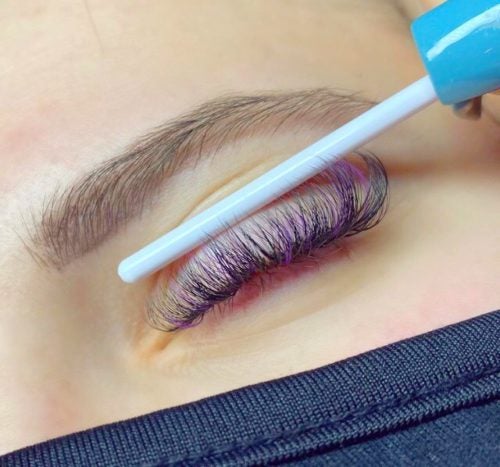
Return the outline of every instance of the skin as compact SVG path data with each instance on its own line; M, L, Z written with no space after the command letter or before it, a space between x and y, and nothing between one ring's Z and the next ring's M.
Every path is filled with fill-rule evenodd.
M313 368L499 308L500 265L498 200L500 196L500 131L489 115L474 123L456 118L449 109L436 104L369 144L388 169L391 191L389 209L381 225L345 243L341 251L256 298L249 306L224 314L211 313L199 327L167 335L144 323L143 305L154 286L155 276L133 286L122 283L115 273L117 263L125 256L276 164L333 128L313 128L250 139L173 178L154 207L92 253L56 273L37 266L24 248L26 214L39 210L43 198L115 154L141 134L209 98L229 92L252 94L259 90L308 88L322 86L354 90L368 98L381 100L425 74L409 34L408 21L429 5L362 0L302 1L130 2L11 2L0 5L1 76L0 151L2 155L0 225L0 453L76 431L196 400L232 389Z

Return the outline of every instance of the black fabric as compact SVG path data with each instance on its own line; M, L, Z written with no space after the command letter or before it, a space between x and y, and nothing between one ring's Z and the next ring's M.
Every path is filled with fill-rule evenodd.
M407 465L412 466L491 466L500 465L500 409L498 400L455 411L428 421L423 421L409 427L366 439L360 442L311 457L306 457L287 464L304 466L331 465L341 465L370 467Z
M500 465L500 310L409 339L318 369L225 393L196 402L65 436L16 451L0 458L1 466L70 465L74 466L101 465L247 465L279 463L319 465L331 464L348 465Z

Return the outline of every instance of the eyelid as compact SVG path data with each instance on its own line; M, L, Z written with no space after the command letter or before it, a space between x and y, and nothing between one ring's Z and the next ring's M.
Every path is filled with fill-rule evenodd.
M283 197L267 209L248 218L214 238L187 258L175 273L163 277L147 306L148 321L154 327L168 331L196 325L207 311L236 294L240 288L256 274L266 272L278 266L286 266L298 257L306 255L343 237L349 236L371 228L379 222L385 213L387 193L387 177L381 161L372 154L358 154L364 168L346 160L340 160L320 174Z

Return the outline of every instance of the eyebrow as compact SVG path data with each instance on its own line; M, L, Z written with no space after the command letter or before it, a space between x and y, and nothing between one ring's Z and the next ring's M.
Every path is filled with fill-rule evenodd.
M130 220L137 217L156 200L169 177L187 167L194 167L203 158L213 155L227 145L256 134L274 134L285 126L297 127L334 126L339 122L358 114L376 104L356 94L323 88L288 92L263 92L253 95L232 95L219 97L206 102L190 111L161 125L138 139L117 156L104 162L63 190L57 190L45 200L39 213L31 213L31 220L27 223L28 239L24 244L35 261L41 265L61 269L72 261L92 251L117 232Z

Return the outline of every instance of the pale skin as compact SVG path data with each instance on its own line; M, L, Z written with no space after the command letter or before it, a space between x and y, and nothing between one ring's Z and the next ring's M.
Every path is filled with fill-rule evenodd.
M366 146L381 158L389 174L391 192L388 212L381 224L346 243L344 251L293 281L265 293L247 308L223 315L209 314L199 327L168 334L149 328L141 313L155 278L132 285L122 283L115 272L119 260L332 129L316 128L246 141L173 178L154 207L95 250L58 272L39 267L25 249L22 213L37 212L44 197L116 154L142 133L210 98L226 93L252 94L259 91L327 87L358 91L368 99L381 100L425 74L409 34L408 19L428 7L417 2L343 1L193 1L89 2L4 2L0 8L1 69L0 180L0 453L72 432L178 405L236 388L317 367L498 308L500 301L500 215L500 133L491 113L475 123L459 119L438 103Z

